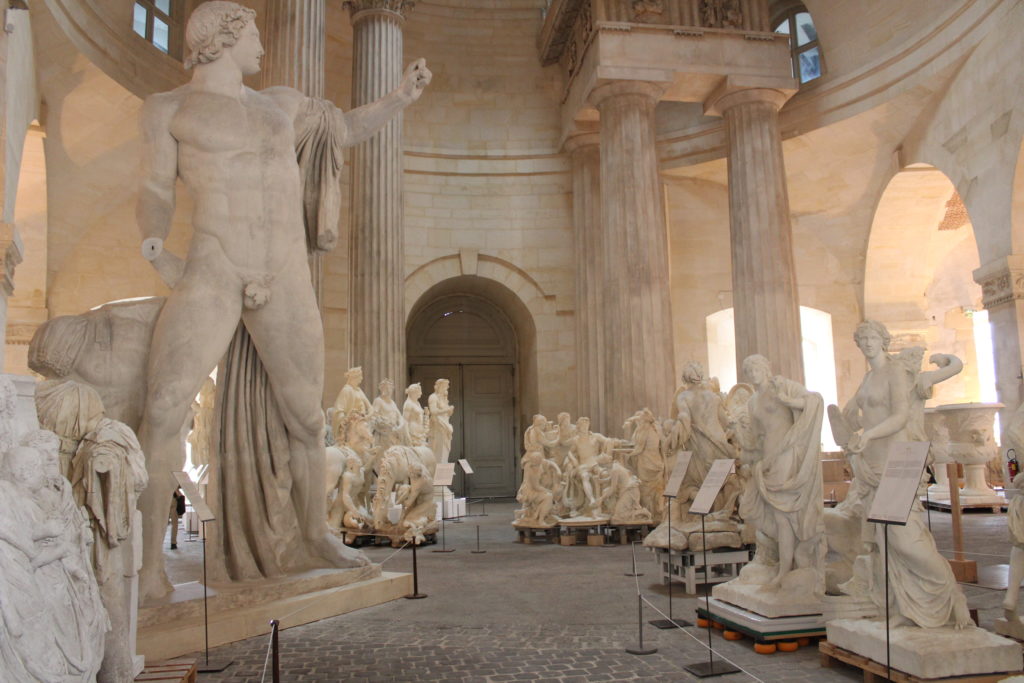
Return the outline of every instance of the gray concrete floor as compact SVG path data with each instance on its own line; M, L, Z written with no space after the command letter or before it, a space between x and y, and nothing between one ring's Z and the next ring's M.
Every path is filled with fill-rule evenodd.
M457 549L452 553L433 553L434 545L419 549L420 590L430 596L423 600L400 600L280 632L282 681L656 681L697 680L684 671L685 664L707 660L707 632L694 628L664 631L645 626L645 642L658 648L657 654L641 657L623 652L637 643L637 587L654 604L667 611L667 589L658 582L653 554L637 549L639 579L623 576L631 567L630 546L597 547L518 544L511 524L514 503L487 504L487 517L470 517L460 524L445 524L447 547ZM792 653L754 654L750 640L727 642L715 631L711 637L716 656L726 657L747 672L712 679L723 681L860 681L860 671L845 667L820 669L816 645ZM971 513L964 518L965 548L978 563L984 581L1005 583L1005 571L999 568L1008 561L1005 515ZM235 659L235 664L221 674L201 674L200 681L261 681L269 639L260 637L214 649L210 657ZM180 537L178 551L167 551L171 580L177 583L201 578L201 544ZM970 607L978 609L981 626L989 628L999 612L1002 590L964 584ZM411 571L411 551L376 547L366 549L367 555L390 571ZM932 512L932 526L940 550L952 548L950 514ZM682 585L674 585L673 615L691 619L701 596L682 594ZM478 529L484 554L472 554ZM656 617L648 609L645 618Z

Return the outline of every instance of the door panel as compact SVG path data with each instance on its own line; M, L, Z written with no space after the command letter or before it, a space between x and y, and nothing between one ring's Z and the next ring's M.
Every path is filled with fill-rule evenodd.
M473 497L497 497L514 496L516 492L516 472L514 418L514 366L510 364L487 365L413 365L410 369L410 381L422 383L425 397L421 401L426 407L426 398L433 390L433 382L442 377L450 379L449 401L456 408L451 420L454 430L450 463L465 457L474 470L469 488ZM465 495L465 477L457 466L453 489L460 495Z
M512 365L464 365L463 369L463 389L465 398L464 445L464 456L471 464L475 473L470 484L473 496L515 496L514 374Z

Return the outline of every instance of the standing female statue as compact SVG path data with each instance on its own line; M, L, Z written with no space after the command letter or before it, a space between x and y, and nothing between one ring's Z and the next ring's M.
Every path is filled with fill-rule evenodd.
M933 385L959 370L952 357L937 355L930 359L941 369L927 373L919 373L920 354L915 352L891 355L887 352L891 337L886 328L876 321L865 321L856 328L854 340L868 362L869 369L856 394L840 415L833 406L829 409L839 445L849 454L854 472L848 503L837 514L858 519L862 544L850 579L839 587L849 594L868 594L880 610L885 608L885 569L881 549L883 545L883 526L866 520L884 469L890 445L895 442L922 439L914 419ZM923 508L916 498L906 526L891 525L888 534L890 586L894 625L913 623L926 629L952 625L961 628L971 623L965 598L946 559L940 555L923 519Z
M448 463L452 444L453 428L449 420L454 411L454 407L449 404L448 398L449 380L442 378L436 381L434 385L434 391L427 400L430 413L429 444L434 453L438 463Z
M426 445L425 411L419 401L422 394L422 389L420 383L415 383L408 386L406 390L406 399L403 405L403 417L409 437L409 443L412 447Z

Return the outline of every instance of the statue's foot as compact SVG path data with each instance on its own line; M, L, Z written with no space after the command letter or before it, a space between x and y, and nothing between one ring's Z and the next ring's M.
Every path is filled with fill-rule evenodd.
M372 563L361 551L346 546L341 539L329 534L325 534L313 543L314 550L332 565L339 568L351 568L368 566Z
M1021 621L1015 607L1011 607L1004 604L1003 609L1004 617L1006 621L1012 623L1021 624Z
M889 627L894 628L902 626L909 626L913 623L906 617L900 614L898 614L891 617L889 621Z
M762 590L768 592L777 592L780 590L782 583L782 578L777 576L771 580L767 583L763 585Z
M145 566L140 570L139 577L139 600L141 605L152 603L157 603L161 601L173 592L174 588L163 570L151 571L147 572Z

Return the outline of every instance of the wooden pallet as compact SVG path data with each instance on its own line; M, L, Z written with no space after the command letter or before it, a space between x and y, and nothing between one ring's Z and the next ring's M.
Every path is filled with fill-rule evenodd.
M532 544L536 542L557 543L557 527L515 527L518 533L518 541L525 544Z
M134 680L138 682L144 682L151 683L155 682L196 683L197 677L197 660L189 658L180 658L151 664L148 664Z
M862 670L864 683L889 680L895 683L995 683L1004 679L1009 676L1018 674L1022 672L1011 672L935 678L923 678L892 669L890 678L886 679L886 666L865 657L838 647L827 641L822 641L818 644L821 655L821 667L830 668L837 661L853 666Z

